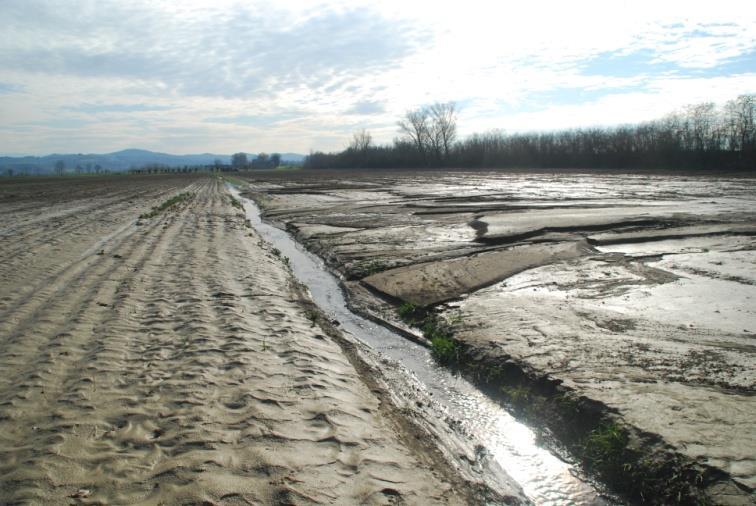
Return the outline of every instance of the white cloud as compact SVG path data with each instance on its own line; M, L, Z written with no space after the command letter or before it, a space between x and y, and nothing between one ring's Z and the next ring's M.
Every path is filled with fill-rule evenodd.
M172 151L301 151L342 148L354 128L369 127L379 141L388 141L396 134L395 121L404 110L428 102L454 100L463 106L459 124L465 133L493 128L543 129L647 120L689 102L726 100L740 93L756 91L753 67L718 71L725 63L752 55L756 48L756 8L745 2L555 1L537 0L521 3L469 0L463 3L390 0L375 2L290 0L255 2L235 0L134 1L84 0L75 3L38 0L4 0L0 8L6 26L0 36L0 67L4 93L0 93L0 151L103 151L133 146ZM620 68L602 64L617 55ZM209 118L229 118L229 122L205 121ZM590 74L583 66L593 61Z

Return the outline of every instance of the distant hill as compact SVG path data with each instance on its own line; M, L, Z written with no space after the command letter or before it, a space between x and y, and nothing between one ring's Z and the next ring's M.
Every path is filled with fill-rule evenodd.
M120 171L156 164L164 166L174 167L210 165L219 160L224 164L229 164L231 155L221 155L208 153L184 155L175 155L138 149L128 149L106 154L54 154L43 156L26 156L20 157L0 156L0 175L6 175L10 169L16 174L46 174L54 172L57 161L63 161L66 173L76 172L79 166L83 172L94 172L98 165L101 170ZM282 153L282 162L287 163L301 163L305 156L294 153ZM258 155L248 153L249 159L254 159Z
M292 163L296 164L304 162L305 155L298 154L294 153L281 153L282 162L287 163Z

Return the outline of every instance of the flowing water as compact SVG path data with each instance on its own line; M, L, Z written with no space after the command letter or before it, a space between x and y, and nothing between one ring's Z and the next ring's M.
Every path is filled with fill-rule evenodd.
M467 433L488 451L496 461L522 488L528 498L538 505L602 505L611 503L588 483L580 479L572 466L536 444L535 433L516 419L466 380L437 365L426 348L410 341L386 328L359 316L349 310L338 279L328 271L322 260L307 251L286 232L262 221L259 209L252 200L241 198L236 188L230 187L230 191L243 203L247 217L260 235L289 258L291 269L300 282L307 286L315 303L332 319L338 321L340 329L349 333L375 350L398 362L418 378L433 397L449 413L459 420Z

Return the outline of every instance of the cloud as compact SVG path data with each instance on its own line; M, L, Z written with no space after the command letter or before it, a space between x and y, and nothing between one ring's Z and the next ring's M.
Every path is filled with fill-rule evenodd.
M386 110L385 104L379 101L366 100L364 101L355 102L350 108L345 111L346 114L367 115L372 115L382 113Z
M232 97L270 95L271 90L303 86L316 89L347 83L350 74L378 72L409 53L418 34L403 23L390 22L366 8L337 12L324 12L293 24L286 22L286 13L273 9L269 12L241 8L230 11L209 11L206 17L192 17L190 12L141 11L123 3L107 2L107 9L85 9L85 15L72 19L61 11L47 11L48 4L38 1L30 4L22 21L19 7L13 10L21 28L43 11L44 24L34 28L43 38L32 38L26 30L15 28L18 44L9 44L0 50L0 65L17 71L89 78L122 78L156 82L160 93L170 92L185 95ZM69 37L80 31L84 38Z
M633 121L662 115L687 100L726 100L736 95L755 91L756 7L734 0L721 0L715 3L641 0L613 2L587 0L576 3L536 0L518 4L472 0L462 3L395 0L274 0L79 0L76 5L52 0L4 0L0 5L4 28L0 36L0 106L4 129L0 151L111 151L130 145L169 151L189 149L215 152L340 150L355 130L369 128L378 142L386 142L396 135L396 119L408 109L437 101L455 101L461 105L460 130L463 134L490 128L533 129Z
M67 108L72 111L81 112L90 114L107 113L111 112L122 113L146 112L170 110L175 107L165 105L138 103L111 103L107 104L101 103L84 103Z
M17 93L22 91L24 87L11 83L0 82L0 95Z
M205 118L201 121L208 123L214 123L235 125L244 126L255 126L260 127L268 125L275 125L279 123L288 121L300 117L300 113L292 112L282 112L277 114L243 115L235 115L212 117Z

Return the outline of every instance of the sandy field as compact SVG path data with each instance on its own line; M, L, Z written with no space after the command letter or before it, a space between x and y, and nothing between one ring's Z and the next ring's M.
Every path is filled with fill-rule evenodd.
M246 225L243 214L232 202L221 179L206 177L117 177L103 178L20 179L0 182L0 257L0 499L0 503L86 504L468 504L481 502L480 488L461 480L428 439L396 409L379 378L365 376L365 368L341 348L331 329L323 329L283 261ZM146 218L138 217L179 194L186 194L177 203Z
M249 179L267 218L288 230L344 277L356 308L400 327L395 311L401 302L434 308L455 323L455 337L489 361L497 359L567 388L577 396L599 403L641 433L652 436L666 449L728 479L711 489L717 503L746 504L756 503L756 342L756 180L742 177L582 174L435 173L323 173L316 175L252 175Z

